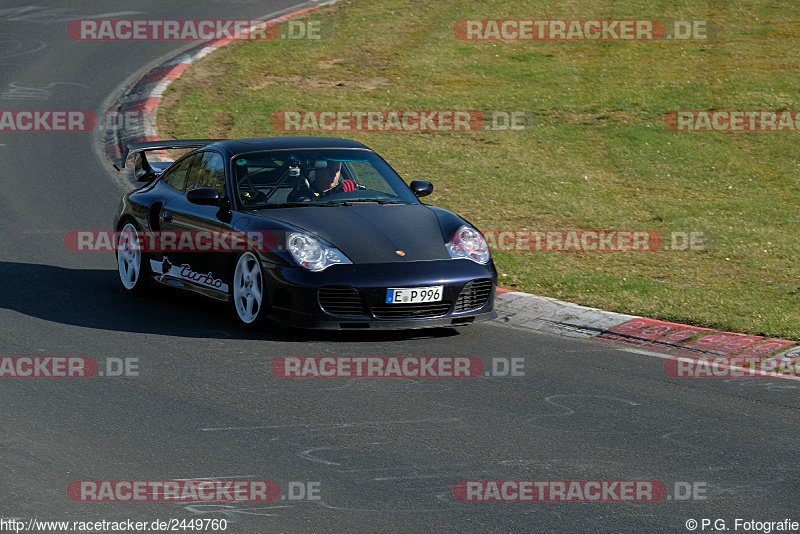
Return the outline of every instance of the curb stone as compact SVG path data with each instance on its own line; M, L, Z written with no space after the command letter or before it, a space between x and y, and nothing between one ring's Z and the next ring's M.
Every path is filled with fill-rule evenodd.
M572 337L583 338L594 337L601 340L629 345L645 350L676 356L703 356L740 357L755 361L787 359L794 362L800 359L800 346L796 341L733 333L606 311L540 296L500 289L496 297L496 308L498 320L515 326Z

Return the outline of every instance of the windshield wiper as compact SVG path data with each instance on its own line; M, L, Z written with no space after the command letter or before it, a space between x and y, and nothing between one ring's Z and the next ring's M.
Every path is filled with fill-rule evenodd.
M342 206L346 206L358 203L394 204L408 204L407 202L398 200L368 199L354 199L350 200L344 200L333 202L290 202L275 204L270 204L258 206L251 206L246 208L255 210L262 209L275 209L293 207L321 207Z
M271 209L293 207L312 207L329 206L332 204L323 203L301 202L286 202L288 203L270 204L266 205L249 207L249 209Z
M388 204L408 204L404 201L394 200L372 199L353 199L351 200L344 200L336 202L330 203L327 205L350 205L356 203L365 203Z

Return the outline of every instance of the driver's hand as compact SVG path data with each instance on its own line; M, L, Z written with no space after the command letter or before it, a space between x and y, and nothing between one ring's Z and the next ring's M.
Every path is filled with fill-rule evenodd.
M354 182L356 181L350 179L346 179L339 184L343 191L348 192L356 190L358 186L357 182Z

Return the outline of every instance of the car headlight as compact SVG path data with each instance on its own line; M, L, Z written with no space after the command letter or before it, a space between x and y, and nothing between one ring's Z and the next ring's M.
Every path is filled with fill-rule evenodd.
M334 264L348 264L352 263L343 253L334 247L326 245L310 235L302 233L290 233L287 237L287 248L290 252L293 258L302 266L312 271L316 272L321 271Z
M452 235L450 240L446 247L452 258L467 258L481 264L487 263L490 258L490 253L488 245L481 233L475 229L465 225L461 227Z

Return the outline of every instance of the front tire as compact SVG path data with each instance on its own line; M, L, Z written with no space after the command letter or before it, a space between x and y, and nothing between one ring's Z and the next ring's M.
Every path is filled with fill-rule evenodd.
M244 252L237 260L232 281L232 294L234 309L239 320L247 328L257 328L262 326L266 323L268 314L265 292L264 278L260 262L252 252Z
M151 271L147 260L141 248L142 243L141 234L133 223L127 222L120 232L116 253L120 280L124 290L130 295L143 295L149 288L149 279Z

